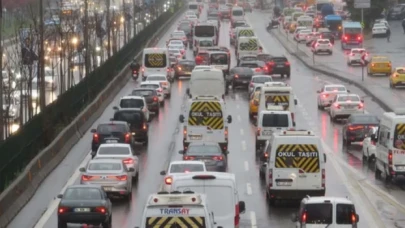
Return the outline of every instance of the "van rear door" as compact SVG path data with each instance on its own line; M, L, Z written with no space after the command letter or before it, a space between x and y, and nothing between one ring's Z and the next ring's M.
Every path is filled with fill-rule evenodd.
M262 128L261 135L266 136L271 136L273 132L281 131L282 130L287 130L287 129L292 127L292 123L291 116L292 115L287 112L265 112L261 113L259 126Z
M399 172L405 172L405 123L399 123L395 125L393 143L392 158L393 170ZM389 157L388 160L390 159Z
M144 64L143 73L146 77L152 74L162 74L167 75L168 66L169 66L168 60L168 56L164 53L145 53L144 55L143 66Z

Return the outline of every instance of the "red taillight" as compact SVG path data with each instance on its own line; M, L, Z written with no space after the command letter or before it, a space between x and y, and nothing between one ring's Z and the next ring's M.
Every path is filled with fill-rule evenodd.
M287 66L290 66L290 63L289 62L285 62L286 67Z
M106 208L104 207L96 207L95 211L100 213L104 213L103 214L107 212Z
M136 74L138 72L135 70L133 70L133 73Z
M388 164L391 169L392 167L392 159L393 157L392 150L389 150L388 153Z
M142 68L142 72L146 71L144 70L146 69Z
M362 103L361 102L358 106L359 110L360 109L364 108L364 104Z
M96 132L94 135L93 133L93 140L95 143L99 143L99 136Z
M234 75L234 78L239 78L239 76L238 75Z
M58 214L62 214L68 212L69 210L69 208L67 207L59 207L58 210Z
M356 224L357 220L356 215L353 213L352 212L351 218L352 224Z
M234 223L235 227L238 227L240 222L240 214L239 216L240 212L239 205L238 202L235 206L235 212Z
M344 40L347 41L348 39L348 37L346 36L344 36Z
M164 179L166 185L171 185L173 180L172 177L166 177L165 180Z
M126 181L128 179L127 175L123 175L115 177L120 181Z
M82 175L81 178L82 181L88 181L92 179L92 176L84 175Z
M269 169L269 173L268 176L269 182L268 186L270 189L273 185L273 174L272 176L273 172L272 174L272 169Z
M147 130L147 126L144 122L143 126L143 130Z
M365 128L364 127L360 125L356 126L350 126L347 128L351 131L361 129Z
M196 158L193 156L185 156L184 155L183 160L193 160Z
M307 214L305 211L302 215L301 222L303 224L305 224L307 219Z
M269 156L269 155L266 151L264 154L265 159L266 158L270 157Z
M323 98L327 98L328 96L328 94L323 94L322 96Z
M355 56L355 54L353 53L350 54L351 56Z
M134 160L131 158L126 158L128 159L124 159L123 162L125 164L134 164Z
M326 174L325 169L322 169L322 187L325 188L325 186Z
M254 87L254 83L252 81L250 84L250 87Z
M391 63L388 63L388 67L391 67L392 66Z
M153 97L153 101L156 102L158 101L158 97L154 96L156 97Z
M223 157L221 156L213 156L212 159L216 161L223 161Z
M130 133L126 133L128 134L125 134L125 143L130 143L130 137L131 137Z
M338 109L340 109L340 105L338 104L334 104L334 106Z
M162 92L162 88L160 88L156 90L159 92Z
M358 41L362 40L362 38L363 37L359 36L357 38Z
M273 66L275 66L275 62L269 62L268 64L272 67Z

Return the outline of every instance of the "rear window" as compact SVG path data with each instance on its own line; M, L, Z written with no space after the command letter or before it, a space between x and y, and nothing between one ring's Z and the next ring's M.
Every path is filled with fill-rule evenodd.
M112 132L126 132L127 130L126 126L122 124L102 124L104 125L99 125L97 129L97 133L102 134L110 134Z
M148 78L147 76L147 81L166 81L166 77L164 76L149 76Z
M187 150L187 155L215 155L222 154L222 153L219 147L215 146L210 146L203 145L199 146L190 146Z
M353 114L350 118L352 123L359 124L363 124L376 123L376 124L380 122L376 116L357 115L353 116Z
M365 50L352 50L352 53L359 54L361 54L365 52Z
M167 66L167 58L166 54L162 53L148 53L150 54L145 54L144 59L144 63L145 67L150 68L163 68Z
M198 9L198 5L189 5L189 9L194 10Z
M220 54L211 54L211 64L214 65L227 65L228 63L228 55L226 54L222 54L222 53Z
M244 14L242 10L233 10L232 13L233 16L243 16Z
M264 84L266 82L270 82L274 81L272 79L272 77L254 77L253 79L252 77L252 81L253 83L257 83Z
M345 102L347 101L352 102L356 102L360 101L359 97L357 96L339 96L337 101L341 102Z
M270 60L271 58L271 56L269 55L258 55L257 58L258 60L266 62Z
M130 123L136 123L143 122L143 118L142 114L138 112L128 111L119 111L114 114L114 119L120 121L124 121Z
M257 59L258 58L254 56L251 56L247 57L242 57L241 60L244 61L256 61Z
M152 96L156 93L155 90L134 90L133 92L132 90L132 95L137 96L141 96L143 97L148 96Z
M128 147L100 147L98 150L97 154L102 155L127 155L131 154L131 153Z
M100 190L96 188L68 188L64 194L63 197L63 199L75 200L97 200L102 199L102 196Z
M139 108L144 106L144 101L141 99L121 99L120 103L120 107L123 108Z
M272 58L273 63L274 62L283 63L289 61L285 58Z
M263 117L262 122L262 126L265 127L288 127L289 125L289 121L288 114L264 114Z
M319 40L318 43L321 44L329 44L330 42L326 40Z
M239 66L244 67L252 68L256 68L261 67L256 63L243 63Z
M318 150L317 145L313 144L279 144L276 150L276 160L275 168L290 168L301 169L307 173L317 173L320 171L319 162L319 154Z
M143 84L139 87L143 88L147 88L158 89L160 86L156 84Z
M341 92L345 92L346 90L346 88L341 86L336 86L338 87L325 87L325 91L332 92L332 91Z
M402 124L397 124L395 128L394 137L394 141L393 139L394 144L394 148L398 149L405 150L405 123L400 123Z
M118 163L90 163L87 169L93 171L101 171L103 170L114 171L112 170L117 171L122 170L122 165Z
M354 205L350 204L337 204L336 207L336 223L339 224L345 224L349 225L353 224L352 217L353 216L356 214Z
M333 205L329 203L321 203L319 204L306 204L303 213L306 213L306 224L332 224L333 222Z
M201 164L172 164L169 171L171 173L177 173L194 172L203 172L204 170L204 166Z

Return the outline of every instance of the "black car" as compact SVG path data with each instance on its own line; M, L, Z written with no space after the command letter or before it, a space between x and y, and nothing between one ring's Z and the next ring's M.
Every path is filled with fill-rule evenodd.
M67 223L84 224L88 224L98 226L100 225L104 228L112 228L112 204L101 186L93 185L71 185L65 190L64 194L59 194L57 197L61 199L58 206L57 217L58 215L58 228L67 228Z
M154 112L155 115L159 115L159 103L157 91L155 89L143 88L136 88L138 89L134 89L131 94L133 96L139 96L144 97L145 100L147 104L148 108L149 111Z
M228 86L227 85L227 89L229 85L233 85L232 86L234 90L237 86L243 86L247 88L248 88L250 82L252 77L254 74L253 70L247 67L235 67L230 70L227 82Z
M191 76L191 73L195 67L195 61L189 60L179 60L177 64L175 65L174 70L175 74L174 77L175 79L179 79L179 77L184 76Z
M210 142L199 142L197 143L190 143L186 151L180 150L179 153L183 155L183 160L199 160L204 161L207 169L207 171L218 171L227 172L227 155L229 154L228 150L223 152L221 148L218 143Z
M134 143L133 137L131 133L130 128L127 122L123 121L110 121L108 122L100 123L96 129L90 129L93 134L92 145L92 155L95 155L97 151L100 144L109 143L125 143L133 145Z
M290 75L291 69L290 64L287 58L283 56L279 56L277 57L273 56L266 64L268 69L268 73L271 75L275 74L279 74L283 77L284 75L288 77L290 77Z
M378 126L380 121L379 120L377 116L369 114L352 114L348 119L346 124L343 126L342 133L343 145L351 145L352 142L362 142L371 128L376 127Z
M332 45L334 45L335 40L335 36L334 33L330 32L326 32L327 31L323 32L320 32L320 38L323 39L329 39Z
M145 117L144 113L140 110L138 109L129 108L125 108L119 110L115 112L112 121L124 121L128 123L131 134L134 139L134 141L141 142L143 142L145 146L146 145L148 144L148 124Z

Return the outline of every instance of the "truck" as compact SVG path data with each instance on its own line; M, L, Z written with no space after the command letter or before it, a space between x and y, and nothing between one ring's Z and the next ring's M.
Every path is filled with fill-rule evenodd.
M338 15L327 15L324 19L324 27L329 29L333 34L334 32L335 37L341 37L342 33L342 17Z

